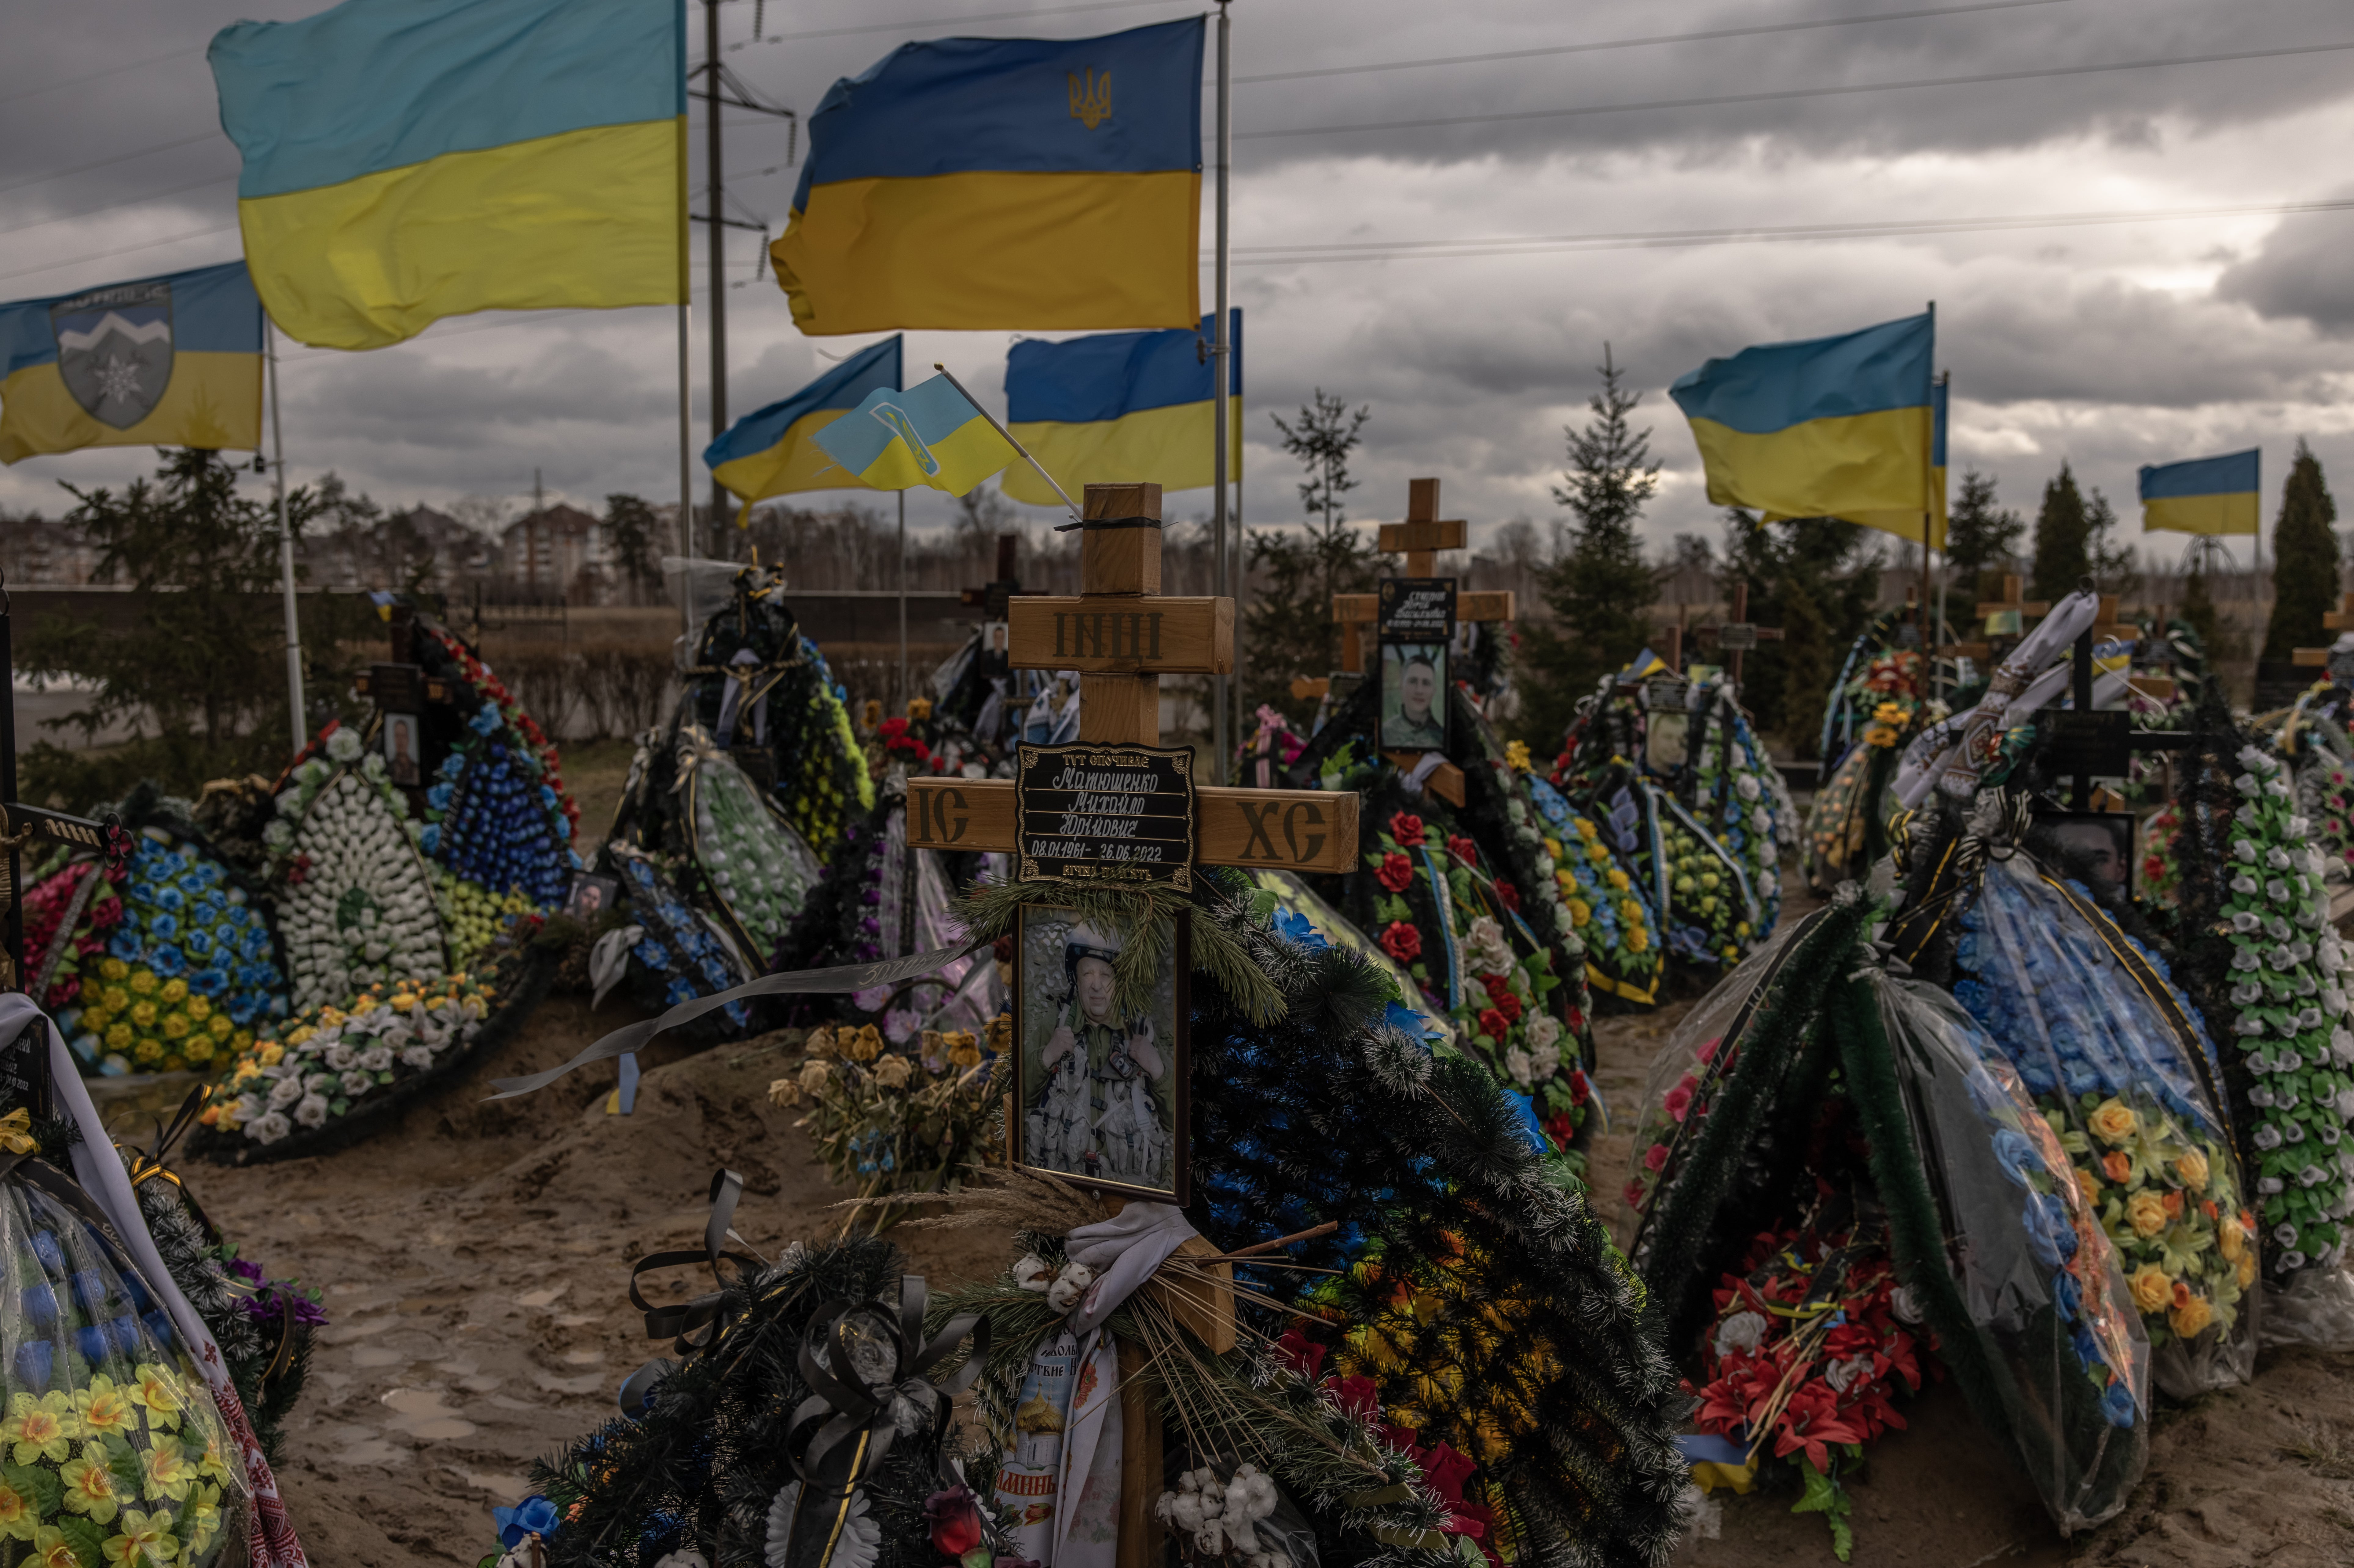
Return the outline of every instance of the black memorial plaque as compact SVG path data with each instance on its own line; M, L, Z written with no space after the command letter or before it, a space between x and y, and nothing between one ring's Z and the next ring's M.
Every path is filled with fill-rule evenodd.
M2077 779L2127 777L2130 766L2132 734L2130 715L2123 711L2090 711L2061 710L2040 715L2037 723L2049 728L2042 760L2049 774Z
M1380 580L1377 641L1391 644L1442 644L1451 641L1456 629L1457 605L1456 578L1391 578Z
M1195 788L1192 748L1083 743L1051 747L1021 746L1015 786L1018 882L1097 886L1160 885L1190 891L1196 844Z
M45 1021L37 1017L28 1022L12 1041L0 1047L0 1110L26 1109L37 1120L52 1115L51 1061Z

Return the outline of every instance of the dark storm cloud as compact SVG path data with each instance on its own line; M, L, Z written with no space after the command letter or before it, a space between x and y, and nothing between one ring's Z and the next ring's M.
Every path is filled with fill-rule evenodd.
M2333 338L2354 334L2354 213L2336 212L2292 216L2283 220L2257 253L2223 272L2216 289L2220 298L2243 302L2266 318L2303 320Z

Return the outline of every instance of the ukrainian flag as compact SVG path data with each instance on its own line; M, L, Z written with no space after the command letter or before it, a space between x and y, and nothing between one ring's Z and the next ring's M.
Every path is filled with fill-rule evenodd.
M822 489L855 487L860 483L812 440L816 431L843 418L874 390L896 390L902 378L902 339L896 334L858 353L799 391L741 419L706 447L703 459L719 482L745 502L738 524L748 521L752 503L766 497Z
M2145 529L2209 535L2254 535L2259 533L2260 449L2221 456L2140 468L2139 494L2144 506Z
M1022 342L1009 354L1005 383L1010 431L1071 495L1081 494L1087 483L1150 481L1171 490L1214 485L1214 379L1209 352L1215 319L1205 315L1197 329L1097 335L1057 343ZM1230 311L1230 451L1240 452L1242 427L1241 310ZM1025 463L1010 471L1001 487L1013 499L1041 505L1059 505L1061 498Z
M627 306L683 301L685 127L683 0L351 0L297 23L238 23L217 35L209 48L224 128L244 155L239 206L248 262L272 319L293 337L313 345L362 350L403 341L440 318L493 309Z
M1787 517L1831 515L1863 520L1881 512L1910 515L1910 528L1893 530L1918 539L1921 514L1931 506L1934 313L1925 313L1839 336L1747 348L1728 358L1712 360L1674 382L1670 394L1687 416L1704 461L1710 502Z
M868 393L850 414L812 431L811 440L847 471L843 482L887 491L923 485L961 496L1016 459L1016 449L943 374L904 392L880 387Z
M1932 517L1931 547L1944 550L1947 523L1947 410L1950 387L1943 377L1935 384L1932 396L1933 430L1929 481ZM1837 514L1842 520L1880 530L1916 543L1922 538L1922 515L1918 507L1907 510L1853 510ZM1767 513L1765 522L1790 521L1789 514Z
M769 249L797 324L812 335L905 328L1024 329L1190 328L1199 316L1200 99L1205 21L1198 17L1079 41L953 38L905 44L860 77L835 81L809 122L810 148L785 232Z
M70 294L0 305L0 463L94 446L179 445L207 449L258 450L260 444L264 318L244 263L233 262Z

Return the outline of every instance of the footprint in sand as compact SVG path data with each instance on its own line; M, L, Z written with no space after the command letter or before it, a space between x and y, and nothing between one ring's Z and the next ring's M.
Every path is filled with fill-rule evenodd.
M397 1388L381 1394L381 1402L397 1413L388 1425L422 1441L440 1441L467 1437L478 1430L477 1426L443 1404L444 1391L433 1389Z

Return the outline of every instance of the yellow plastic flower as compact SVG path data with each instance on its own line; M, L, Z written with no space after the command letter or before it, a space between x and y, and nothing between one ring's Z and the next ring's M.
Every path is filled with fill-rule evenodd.
M1567 907L1574 926L1582 927L1589 923L1592 917L1592 912L1590 906L1581 899L1573 898L1567 901Z
M147 1030L154 1026L158 1014L157 1007L152 1001L141 1000L133 1004L130 1012L131 1021L139 1030Z
M19 1466L31 1465L37 1457L60 1462L70 1453L70 1440L82 1435L69 1395L62 1390L55 1390L39 1396L22 1391L10 1395L7 1416L0 1422L0 1442L13 1443L15 1462Z
M140 1363L127 1392L131 1403L145 1410L150 1429L168 1428L176 1425L186 1406L183 1385L176 1372L158 1363Z
M184 1544L185 1561L193 1563L200 1557L219 1533L221 1527L218 1489L208 1486L198 1489L183 1511L180 1528Z
M1639 927L1641 924L1642 907L1638 902L1630 898L1620 903L1618 913L1623 920L1630 926Z
M2211 1173L2208 1158L2203 1150L2192 1147L2174 1161L2175 1172L2184 1187L2192 1192L2203 1191L2207 1187Z
M192 1019L200 1022L207 1021L213 1014L213 1004L209 999L201 995L189 997L185 1010Z
M2243 1251L2235 1262L2235 1280L2243 1291L2253 1284L2256 1272L2255 1255L2253 1252Z
M176 1004L186 1000L188 994L188 988L185 980L175 978L165 982L159 992L160 1000L167 1004Z
M2145 1264L2127 1278L2128 1288L2137 1307L2146 1313L2158 1311L2168 1307L2172 1298L2172 1282L2163 1270L2155 1264Z
M130 1007L133 998L131 991L124 985L113 984L106 988L103 998L105 1005L111 1012L120 1012Z
M1893 748L1900 737L1897 730L1890 726L1874 725L1864 729L1862 737L1866 745L1878 748Z
M144 997L152 995L158 988L158 979L152 971L143 969L130 976L128 982L130 990L134 996Z
M1622 869L1613 866L1605 874L1605 880L1613 891L1626 892L1630 885L1630 880L1627 873Z
M882 1054L883 1043L879 1031L872 1024L862 1026L852 1034L844 1045L844 1053L853 1059L861 1062L873 1061Z
M1609 861L1609 853L1606 847L1596 841L1589 841L1586 845L1586 855L1590 863L1599 864Z
M117 1022L108 1027L103 1037L105 1044L112 1051L120 1052L128 1048L134 1037L134 1032L127 1022Z
M1564 858L1563 846L1558 839L1547 836L1542 842L1549 856L1557 863Z
M2170 1308L2168 1314L2168 1324L2178 1335L2185 1339L2194 1338L2212 1322L2214 1315L2209 1301L2201 1296L2190 1294L2186 1301Z
M290 1047L300 1046L313 1038L316 1032L313 1026L304 1024L290 1032L285 1037L284 1044Z
M254 1034L249 1030L239 1028L229 1038L230 1044L235 1050L243 1051L251 1047L255 1040Z
M161 1024L161 1032L165 1038L171 1040L179 1040L186 1037L193 1026L190 1021L184 1012L174 1012L164 1016Z
M22 1568L81 1568L80 1561L72 1544L61 1531L54 1526L41 1525L37 1528L33 1537L33 1554L22 1561Z
M216 1047L209 1036L199 1033L189 1037L183 1048L186 1059L193 1064L209 1064L216 1056Z
M239 1062L232 1074L230 1081L233 1086L240 1086L261 1075L260 1065L249 1060Z
M2220 1249L2225 1260L2236 1263L2245 1255L2246 1234L2234 1215L2226 1214L2218 1222L2217 1232Z
M801 1054L822 1063L841 1054L841 1048L834 1044L832 1029L811 1029L809 1033L809 1038L801 1042Z
M2122 1144L2133 1136L2139 1125L2137 1114L2114 1097L2101 1104L2088 1118L2088 1127L2094 1135L2112 1146Z
M217 1042L228 1043L235 1033L234 1022L226 1013L215 1012L206 1020L206 1032Z
M5 1480L0 1480L0 1539L32 1542L38 1521L38 1500Z
M195 1468L177 1442L161 1441L150 1447L143 1457L145 1496L152 1501L178 1501L185 1499L196 1479Z
M909 1079L911 1069L906 1057L895 1054L883 1056L875 1065L874 1071L875 1079L879 1086L887 1090L896 1090L904 1087Z
M1648 950L1649 941L1647 930L1638 927L1628 932L1624 943L1629 951L1639 954Z
M1883 702L1876 705L1872 717L1875 723L1895 726L1903 724L1908 715L1903 705L1893 702Z
M128 963L118 958L109 957L102 959L99 966L99 972L102 979L109 981L122 980L130 972Z
M2163 1201L2157 1193L2145 1191L2134 1193L2126 1202L2126 1215L2127 1223L2137 1235L2146 1238L2157 1236L2166 1229L2169 1220Z
M134 1061L151 1065L160 1062L165 1054L161 1041L152 1037L141 1038L134 1046L132 1054Z
M2074 1169L2074 1175L2087 1209L2096 1208L2101 1200L2101 1185L2099 1177L2093 1171L2080 1167Z
M94 1441L84 1444L80 1457L66 1463L60 1474L64 1484L64 1505L73 1512L83 1514L101 1525L113 1521L121 1504L104 1446Z
M133 1508L122 1511L120 1532L104 1542L103 1549L108 1568L167 1568L179 1558L179 1541L172 1534L173 1516L167 1509L149 1514Z
M276 1044L265 1042L261 1044L257 1054L261 1065L266 1067L277 1065L282 1059L285 1048Z
M981 1059L979 1041L971 1032L948 1031L943 1036L947 1060L951 1066L960 1069L969 1069L978 1065Z
M225 1482L230 1478L230 1470L224 1456L221 1430L215 1426L207 1426L205 1435L205 1447L196 1465L198 1474L214 1481ZM189 1437L194 1436L192 1421Z
M1529 747L1522 741L1514 740L1508 743L1506 749L1506 761L1509 768L1516 771L1528 771L1532 761Z
M76 1391L72 1396L75 1414L81 1425L81 1435L90 1438L111 1436L133 1436L138 1433L138 1417L129 1390L116 1383L112 1378L101 1372L93 1375L87 1388Z
M335 1007L328 1006L321 1010L318 1020L319 1027L332 1027L340 1025L347 1021L347 1015Z

